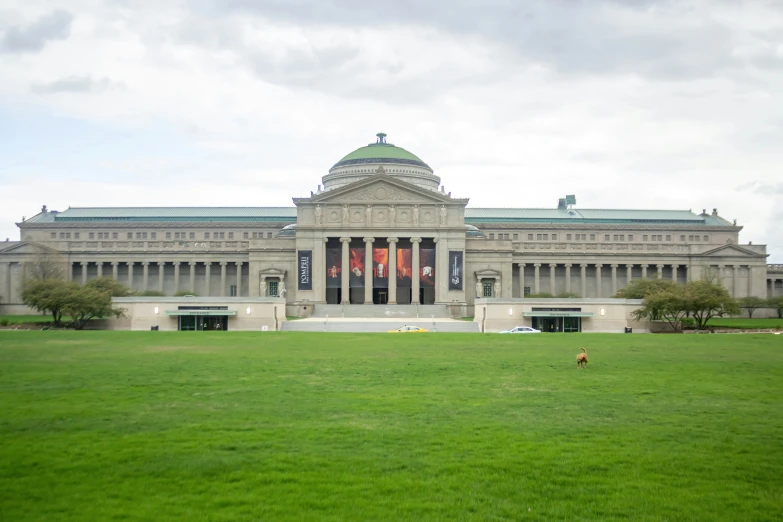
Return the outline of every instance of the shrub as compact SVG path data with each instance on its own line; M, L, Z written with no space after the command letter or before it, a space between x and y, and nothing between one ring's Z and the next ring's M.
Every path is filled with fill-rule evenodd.
M153 297L161 297L165 296L165 293L163 292L151 290L147 290L147 291L142 292L139 294L140 296Z
M197 297L199 295L193 291L189 290L181 290L183 291L179 291L174 294L176 297L191 296Z
M0 321L0 326L9 326L10 324L10 320L7 318L1 318Z

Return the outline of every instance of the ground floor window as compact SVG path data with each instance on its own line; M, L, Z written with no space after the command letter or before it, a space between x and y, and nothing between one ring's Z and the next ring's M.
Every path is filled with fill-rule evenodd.
M193 316L179 316L178 330L183 331L224 331L228 329L228 316L205 316L195 315Z
M483 282L482 285L482 290L483 288L482 295L484 297L492 297L492 289L493 285L492 282Z
M279 293L279 282L277 281L272 281L268 282L268 296L273 297L278 297Z
M532 317L532 327L543 332L556 332L573 333L581 331L581 317Z

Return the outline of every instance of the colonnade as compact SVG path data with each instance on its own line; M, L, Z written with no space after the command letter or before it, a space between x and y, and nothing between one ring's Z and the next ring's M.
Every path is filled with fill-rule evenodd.
M88 270L90 266L96 266L96 277L111 276L135 291L151 291L164 292L166 275L173 275L173 294L183 291L196 291L196 272L199 265L204 266L204 281L202 286L206 289L205 296L211 296L212 280L212 264L220 265L220 285L216 297L224 297L230 294L234 296L241 296L243 285L243 267L246 263L240 261L234 262L191 261L187 262L173 261L159 261L155 262L143 261L130 261L122 262L118 261L102 262L83 261L75 264L80 267L80 278L82 285L88 281ZM186 265L185 270L188 276L188 287L181 286L182 265ZM156 282L150 276L150 265L157 265ZM231 275L227 274L229 265L234 265L236 268ZM172 266L172 270L167 271L166 265ZM74 274L72 270L70 274L73 279ZM235 287L235 293L230 292ZM126 267L125 271L120 269Z

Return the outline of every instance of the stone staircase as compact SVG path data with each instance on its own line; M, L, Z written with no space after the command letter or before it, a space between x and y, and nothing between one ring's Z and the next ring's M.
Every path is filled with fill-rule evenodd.
M316 332L386 332L405 325L412 326L418 326L432 332L448 332L479 333L478 324L472 321L467 321L444 318L438 318L426 320L407 319L403 318L370 318L346 317L330 318L311 317L306 319L286 321L282 324L281 331Z
M411 319L424 320L433 318L438 319L450 318L449 312L446 305L365 305L361 304L339 305L318 304L314 306L312 318L330 319L339 318L358 318L369 319L373 318L384 319Z

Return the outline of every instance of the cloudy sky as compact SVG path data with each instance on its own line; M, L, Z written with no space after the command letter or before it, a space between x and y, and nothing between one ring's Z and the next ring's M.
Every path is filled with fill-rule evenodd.
M15 222L35 214L43 204L60 211L70 206L292 205L290 197L308 195L333 163L384 130L392 143L407 148L430 164L454 196L470 197L472 206L553 207L564 194L576 193L579 207L694 209L718 208L721 215L744 226L741 241L770 244L771 261L783 263L783 7L781 0L606 1L440 0L156 0L0 0L0 236L19 239Z

